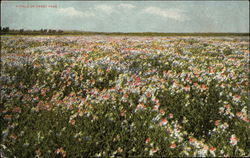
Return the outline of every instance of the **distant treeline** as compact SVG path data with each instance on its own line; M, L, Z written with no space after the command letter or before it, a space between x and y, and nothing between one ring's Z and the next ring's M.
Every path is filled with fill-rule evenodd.
M63 34L63 31L61 30L46 29L34 30L27 30L21 29L17 30L13 29L9 29L9 27L4 27L2 28L1 26L1 35L58 35Z
M168 33L148 32L144 32L140 33L136 32L127 33L119 32L92 32L78 31L58 30L49 29L31 30L27 30L21 29L19 30L9 29L9 27L1 27L1 35L113 35L120 36L118 35L127 36L249 36L250 34L248 33Z

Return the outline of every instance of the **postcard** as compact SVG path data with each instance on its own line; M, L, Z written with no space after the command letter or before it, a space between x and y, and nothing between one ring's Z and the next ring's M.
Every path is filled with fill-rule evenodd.
M250 157L249 126L250 119L249 110L249 6L248 0L228 1L171 1L94 1L17 1L3 0L1 4L1 72L0 80L1 98L1 134L0 157L159 157Z

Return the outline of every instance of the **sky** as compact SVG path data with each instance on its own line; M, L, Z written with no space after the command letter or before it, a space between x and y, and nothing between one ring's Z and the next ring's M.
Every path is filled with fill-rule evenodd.
M1 27L8 27L11 29L26 29L37 30L42 28L47 29L78 30L85 31L108 32L192 32L232 32L241 33L249 32L249 2L247 1L188 1L115 1L36 1L5 1L1 3Z

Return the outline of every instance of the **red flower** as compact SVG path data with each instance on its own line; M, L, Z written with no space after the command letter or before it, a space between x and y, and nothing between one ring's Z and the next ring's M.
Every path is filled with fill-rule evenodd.
M167 124L167 122L168 122L166 118L165 118L160 122L160 126L163 126Z
M165 113L166 112L162 109L161 108L160 112L163 116Z
M213 147L213 145L210 149L210 151L216 151L216 147Z
M196 141L196 139L194 138L190 138L189 141L191 143Z

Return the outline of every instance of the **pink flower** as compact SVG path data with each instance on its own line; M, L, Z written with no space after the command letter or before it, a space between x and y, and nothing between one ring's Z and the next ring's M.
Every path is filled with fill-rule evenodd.
M207 90L209 88L204 84L202 84L201 87L202 90Z
M44 97L47 91L47 89L46 88L42 88L41 91L41 93Z
M75 125L75 122L77 122L73 119L72 119L69 121L71 125Z
M128 111L125 110L121 112L120 115L122 116L126 116L126 112Z
M220 120L216 120L214 124L216 125L214 126L219 126L220 122Z
M109 95L105 95L101 97L104 99L107 100L111 97Z
M143 110L147 107L145 105L140 103L140 104L137 105L136 110L140 110L141 108Z
M171 112L169 115L169 118L173 118L174 116Z
M148 143L152 140L149 138L147 138L145 142L146 143Z
M159 106L155 105L153 109L154 110L158 110Z
M45 104L44 103L43 101L39 101L37 105L37 106L41 106Z
M128 94L127 93L123 95L124 98L128 98Z
M231 105L227 104L223 106L228 109L231 107L229 106Z
M190 83L192 83L192 80L188 77L185 79Z
M15 107L13 110L13 112L20 113L21 112L21 108L19 107Z
M237 112L236 115L241 118L243 115L243 113L241 112Z
M188 85L184 87L185 91L190 91L190 86Z
M106 71L106 72L110 72L111 70L109 67Z
M55 152L58 154L62 154L63 157L66 157L66 151L63 151L65 150L61 147L62 148L58 148Z
M250 121L247 117L243 117L245 118L241 119L248 123L250 122Z
M13 134L9 136L13 139L17 139L17 136L14 134Z
M159 99L152 99L153 102L158 103L159 103Z
M149 99L151 97L151 93L148 92L146 95Z
M159 150L156 148L152 149L150 151L151 154L149 155L153 155L152 154L157 152Z
M232 146L236 145L239 139L239 138L236 137L235 134L233 134L230 139L230 144L234 145Z
M170 145L170 148L173 149L177 147L178 146L174 143Z

